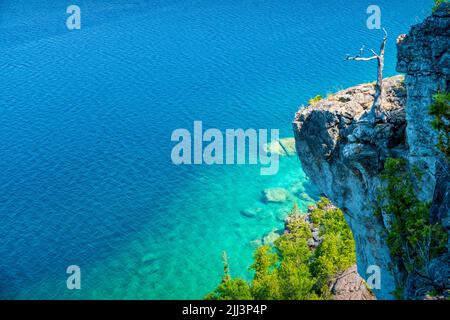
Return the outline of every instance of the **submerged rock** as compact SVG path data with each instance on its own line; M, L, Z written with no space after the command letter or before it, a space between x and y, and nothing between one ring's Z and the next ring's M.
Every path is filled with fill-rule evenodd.
M267 152L274 153L278 154L282 156L292 156L296 154L295 147L295 139L296 138L292 137L290 138L286 138L280 139L270 143L265 146L265 151Z
M295 142L295 138L294 137L281 139L280 138L279 143L283 149L285 155L291 156L296 155Z
M241 209L241 214L246 217L252 218L257 216L261 214L263 212L263 208L259 207L254 207L256 208L250 208L242 210Z
M285 207L287 208L282 208L278 210L276 216L277 220L284 222L288 216L291 211L291 207Z
M279 140L277 140L264 145L264 150L265 152L269 152L275 154L281 155L285 155L285 153L280 143L279 144Z
M289 192L286 189L282 188L271 188L269 189L265 189L263 192L264 196L264 200L267 202L284 202L287 200Z
M262 245L262 240L260 239L257 239L250 241L250 245L255 248L256 248Z
M302 192L298 194L299 199L300 199L305 202L309 205L312 204L312 205L315 204L314 198L313 200L306 192Z
M150 264L154 262L159 259L159 258L158 254L154 253L148 253L141 258L141 262L145 264Z
M306 191L303 181L297 181L293 183L292 184L290 187L290 191L295 194L301 194L301 193Z
M280 234L281 232L277 230L273 230L265 236L263 237L262 242L265 245L273 245L276 240L280 237Z

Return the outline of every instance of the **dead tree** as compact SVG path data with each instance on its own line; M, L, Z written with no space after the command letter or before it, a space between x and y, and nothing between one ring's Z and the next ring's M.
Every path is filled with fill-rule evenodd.
M375 89L374 101L369 115L371 120L375 122L383 117L381 108L382 104L383 82L384 57L386 44L388 35L387 31L383 28L384 33L384 37L382 41L379 54L378 54L372 49L370 50L373 55L369 57L363 57L365 47L364 44L360 50L358 55L354 56L347 55L345 59L346 61L350 60L359 61L364 61L377 60L377 79Z

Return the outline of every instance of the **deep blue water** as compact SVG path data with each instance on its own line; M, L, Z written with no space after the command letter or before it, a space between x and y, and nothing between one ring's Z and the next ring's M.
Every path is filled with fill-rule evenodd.
M82 30L68 31L65 25L67 4L60 1L2 0L0 7L0 298L110 298L177 299L200 298L220 281L222 249L228 251L232 275L247 277L253 248L250 242L283 225L279 216L297 200L303 209L319 196L302 171L296 157L282 158L279 175L261 177L257 166L173 166L170 159L172 131L177 128L192 128L193 120L203 120L204 126L219 128L279 128L283 137L291 136L291 121L296 110L311 97L375 79L375 64L343 62L346 53L356 53L362 44L378 49L381 32L366 29L366 9L371 1L359 0L325 1L278 0L116 1L75 1L82 9ZM397 1L378 0L382 13L382 22L390 34L386 55L386 76L395 74L395 38L430 13L432 1L417 0ZM270 187L285 187L293 197L281 206L261 203L261 190ZM80 265L82 272L82 290L73 292L66 289L66 267L73 264ZM241 210L255 207L263 208L260 217L250 218L241 215Z

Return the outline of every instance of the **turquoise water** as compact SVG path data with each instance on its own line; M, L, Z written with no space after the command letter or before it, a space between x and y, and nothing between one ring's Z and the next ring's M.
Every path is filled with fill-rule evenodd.
M374 64L342 62L345 54L356 52L362 43L377 48L381 33L365 28L367 1L283 1L275 0L253 1L77 1L82 10L82 30L69 32L65 27L65 5L37 1L5 1L0 2L0 237L0 298L186 299L202 297L220 281L222 271L221 256L223 250L227 250L233 275L247 277L253 249L251 242L283 226L282 217L295 200L303 210L318 197L317 190L307 180L296 157L282 157L278 175L261 177L258 166L173 166L170 159L172 131L178 128L192 129L193 120L202 120L205 127L225 128L279 128L283 137L291 136L291 120L298 106L317 94L323 95L359 83L374 80ZM381 6L383 23L391 34L386 53L386 76L395 74L395 35L403 33L429 13L432 1L376 1ZM289 200L281 204L267 204L262 201L262 189L281 186L290 192ZM65 269L74 263L82 269L82 290L67 291ZM260 207L257 217L246 217L241 210Z

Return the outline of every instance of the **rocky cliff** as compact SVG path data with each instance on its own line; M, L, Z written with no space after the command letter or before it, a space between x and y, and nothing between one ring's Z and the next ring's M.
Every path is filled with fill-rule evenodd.
M408 124L406 131L407 141L409 147L408 158L411 164L415 164L426 173L425 180L431 182L424 185L421 196L425 199L431 199L436 184L436 180L440 175L435 173L439 170L439 153L435 147L437 140L437 133L430 125L432 118L428 115L427 110L432 101L432 96L438 92L448 92L450 76L450 15L449 11L450 5L443 5L430 17L420 24L413 26L408 34L399 36L397 40L397 71L405 74L405 83L408 94L406 120Z
M450 63L448 50L450 26L449 5L444 5L422 23L413 27L408 35L400 36L398 40L398 71L407 75L385 79L382 110L386 116L377 124L369 123L364 116L371 109L375 88L374 83L356 86L339 92L312 105L302 108L295 116L293 126L296 143L296 149L305 171L327 197L343 210L354 235L356 244L358 272L364 278L368 278L367 269L371 264L381 268L381 288L373 291L379 299L392 299L397 286L405 287L406 298L420 297L434 282L450 288L449 282L450 276L448 255L432 261L430 274L432 278L428 283L401 274L396 261L391 255L386 242L386 231L389 227L388 216L380 219L375 216L373 208L377 201L377 190L381 186L380 173L387 158L391 157L407 159L410 165L419 167L424 173L420 195L421 200L433 201L429 220L442 223L448 229L450 195L448 165L436 148L437 134L431 127L431 119L427 112L435 92L448 92Z

